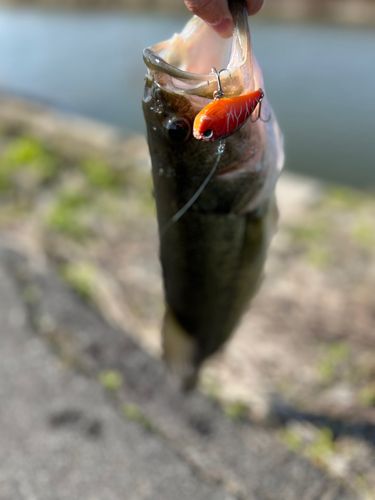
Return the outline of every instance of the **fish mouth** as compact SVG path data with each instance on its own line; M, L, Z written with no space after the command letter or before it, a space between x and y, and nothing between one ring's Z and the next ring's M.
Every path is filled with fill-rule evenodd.
M244 2L240 0L232 0L230 4L234 23L234 31L231 39L223 39L215 31L199 18L195 16L191 19L180 34L176 34L169 40L157 44L144 50L143 57L148 69L146 77L162 87L173 92L212 99L213 93L218 88L216 75L210 73L212 67L229 70L221 75L221 81L226 98L254 91L255 85L253 67L253 59L247 11Z

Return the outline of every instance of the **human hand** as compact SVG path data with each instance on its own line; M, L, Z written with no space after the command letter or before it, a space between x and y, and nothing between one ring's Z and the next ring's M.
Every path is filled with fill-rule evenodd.
M185 0L186 5L191 12L201 18L213 28L222 38L227 38L233 35L233 26L232 17L228 5L228 0ZM249 15L254 15L260 10L265 0L246 0L245 2Z

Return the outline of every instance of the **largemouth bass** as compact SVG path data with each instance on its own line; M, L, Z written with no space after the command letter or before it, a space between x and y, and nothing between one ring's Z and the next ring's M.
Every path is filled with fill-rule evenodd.
M266 97L262 100L262 112L270 121L248 121L236 132L226 139L226 145L216 172L199 197L184 215L172 225L170 220L191 198L207 177L217 159L218 141L204 142L193 137L193 123L195 117L212 99L218 83L215 75L209 74L212 67L229 69L222 76L221 81L225 97L241 96L265 87L259 65L253 57L247 13L243 1L233 0L230 4L235 26L232 39L226 40L221 38L199 18L193 17L181 33L144 51L144 60L147 66L143 104L151 160L160 242L160 254L165 292L166 308L162 330L165 360L172 370L180 375L185 387L193 385L200 367L204 360L217 351L231 335L260 285L267 252L271 239L276 230L277 212L274 189L284 161L282 135Z

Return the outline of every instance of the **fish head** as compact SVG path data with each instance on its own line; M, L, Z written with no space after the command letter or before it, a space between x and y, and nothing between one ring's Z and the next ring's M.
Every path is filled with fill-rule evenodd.
M191 19L180 34L175 34L171 39L144 50L144 58L147 68L143 102L143 106L152 165L159 225L164 223L189 200L212 168L219 145L210 139L216 138L205 130L210 130L210 117L203 118L206 122L204 132L194 132L193 126L195 117L213 100L214 92L218 90L217 76L211 73L211 67L228 70L221 73L221 84L226 97L233 97L249 93L264 86L261 70L253 57L247 11L243 1L236 0L230 3L235 26L232 39L223 39L203 21L195 16ZM283 163L282 137L265 95L262 104L262 111L268 116L271 112L272 118L268 123L247 121L242 128L226 139L226 146L218 170L192 209L201 211L242 213L256 208L273 189ZM225 184L225 196L221 193Z

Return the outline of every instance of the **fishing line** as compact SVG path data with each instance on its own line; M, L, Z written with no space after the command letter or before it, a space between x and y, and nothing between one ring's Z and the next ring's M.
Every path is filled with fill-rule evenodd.
M171 226L181 218L194 203L198 198L203 191L214 174L219 164L222 154L225 149L225 140L221 140L218 148L216 161L212 169L197 191L183 207L166 223L160 231L160 237L164 236Z

